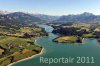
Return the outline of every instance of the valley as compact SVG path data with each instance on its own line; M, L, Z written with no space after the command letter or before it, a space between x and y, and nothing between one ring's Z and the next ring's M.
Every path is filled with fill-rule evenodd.
M66 44L84 44L84 40L87 39L96 39L98 42L99 45L100 41L100 29L99 16L94 15L89 13L85 13L78 15L67 15L67 19L66 16L63 19L62 17L64 16L54 16L39 14L32 14L20 12L16 12L12 13L7 12L6 14L4 13L0 13L0 66L6 66L10 64L21 60L29 57L34 56L40 53L43 49L43 48L47 50L48 51L47 53L50 51L54 51L50 48L51 46L49 45L53 45L55 48L56 46L58 47L57 43ZM55 49L56 50L63 47L65 49L59 50L62 54L63 56L62 50L66 49L65 48L62 44L61 46L63 46ZM41 41L38 43L36 43L36 39ZM39 63L36 62L38 66L39 66ZM89 18L93 17L93 20ZM84 22L83 18L84 19L86 20ZM40 37L43 39L40 40L40 38ZM88 19L85 18L89 17L88 18ZM20 64L20 63L21 62L17 63ZM47 43L50 42L52 43ZM59 53L58 50L57 52ZM80 16L80 20L79 18ZM83 19L81 19L82 17ZM39 39L37 39L38 37ZM41 43L42 41L42 45ZM87 47L89 47L88 45ZM68 49L70 49L69 47ZM68 53L70 53L69 51ZM19 66L18 64L17 66ZM89 19L91 20L88 20ZM49 51L48 50L49 48ZM16 63L15 64L16 66ZM23 63L22 64L23 66Z

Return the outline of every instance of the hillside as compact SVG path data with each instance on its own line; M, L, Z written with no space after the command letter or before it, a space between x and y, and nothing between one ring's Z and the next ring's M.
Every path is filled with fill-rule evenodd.
M0 15L0 25L3 26L9 27L13 27L16 28L14 27L19 28L21 26L27 25L31 24L35 22L42 22L44 21L39 18L34 16L32 16L32 15L21 12L17 12L4 14L4 12L1 12Z
M100 22L100 16L99 15L95 15L91 13L85 12L84 13L76 15L71 14L73 15L67 15L61 16L58 20L52 21L55 22L79 22L84 23L82 22L87 23L93 23Z

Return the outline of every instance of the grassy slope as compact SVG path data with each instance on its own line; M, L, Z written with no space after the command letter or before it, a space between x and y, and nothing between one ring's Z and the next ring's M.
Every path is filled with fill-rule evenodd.
M62 36L64 37L59 37L55 39L54 40L54 41L59 42L60 42L63 43L61 42L67 43L65 42L70 43L79 43L77 42L78 38L79 37L73 36ZM82 38L79 39L82 40Z
M42 47L35 45L34 40L35 42L36 36L37 36L40 35L38 36L42 35L39 33L43 33L41 28L34 28L36 27L32 28L28 27L24 27L22 28L16 31L19 31L13 34L8 31L9 32L6 31L7 34L5 35L11 35L9 36L2 35L4 33L3 30L4 32L3 28L1 33L3 33L1 34L0 39L0 47L3 47L1 48L0 49L4 49L4 52L0 54L0 66L5 66L9 64L10 63L17 61L21 59L23 59L36 54L40 52L42 49ZM29 33L29 34L33 33L34 31L36 35L35 37L31 38L19 38L19 36L23 36L23 33ZM13 37L13 35L16 35L16 37Z

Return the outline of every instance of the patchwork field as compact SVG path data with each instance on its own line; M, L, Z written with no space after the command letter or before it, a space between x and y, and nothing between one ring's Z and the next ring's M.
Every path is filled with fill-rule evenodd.
M0 37L0 66L6 66L11 63L17 61L31 56L37 54L41 52L42 48L42 47L35 44L35 42L36 38L42 36L46 36L47 34L42 28L36 27L23 27L19 29L14 32L10 31L12 32L6 31L6 33L4 32L5 28L1 28Z

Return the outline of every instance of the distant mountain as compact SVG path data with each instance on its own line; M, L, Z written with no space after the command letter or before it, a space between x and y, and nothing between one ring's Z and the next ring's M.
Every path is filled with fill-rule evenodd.
M19 12L16 12L12 13L6 15L10 17L11 17L17 21L21 22L26 23L38 22L42 22L43 21L39 18L34 16L27 13Z
M0 14L0 26L4 26L13 27L17 27L17 28L21 26L27 25L35 22L42 22L44 21L39 18L26 13L20 12L13 12L15 13L2 14L4 13Z
M52 21L55 22L82 22L91 23L100 22L100 16L99 15L95 15L91 13L85 12L83 14L73 15L66 15L68 16L64 15L66 16L61 16L58 20Z
M53 16L41 14L33 14L21 12L14 12L0 11L0 25L4 26L8 26L12 27L21 26L34 23L35 22L42 22L40 23L45 22L62 22L60 23L67 22L82 22L91 23L100 22L100 15L95 15L91 13L84 12L83 14L73 15L58 16Z
M0 10L0 15L10 14L9 13L11 12Z
M47 21L45 22L50 22L58 19L60 16L54 16L41 14L33 14L34 16L40 18L42 20Z

